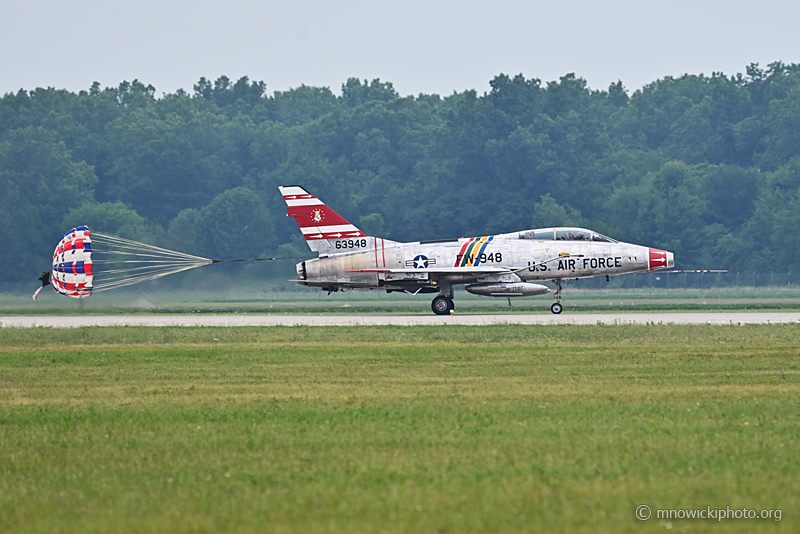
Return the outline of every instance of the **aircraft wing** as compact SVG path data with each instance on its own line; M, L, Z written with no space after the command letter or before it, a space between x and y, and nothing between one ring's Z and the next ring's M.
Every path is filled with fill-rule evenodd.
M660 270L654 270L654 272L658 274L673 273L727 273L729 270L718 270L712 269L710 270L672 270L668 271Z
M480 275L493 274L512 274L511 269L500 267L490 267L479 266L475 267L440 267L418 268L402 268L394 269L386 268L364 269L345 271L352 273L358 272L369 273L389 273L393 274L410 273L449 274L458 274L463 275L476 274Z

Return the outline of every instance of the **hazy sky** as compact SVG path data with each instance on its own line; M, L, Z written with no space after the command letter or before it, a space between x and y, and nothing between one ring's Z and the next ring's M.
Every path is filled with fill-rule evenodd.
M338 94L347 77L390 80L401 94L436 93L445 95L466 89L489 90L488 81L500 72L551 81L571 71L587 80L591 88L604 89L618 79L631 91L661 77L686 73L743 72L749 63L800 63L800 4L797 0L587 1L505 1L501 0L421 1L304 1L116 0L0 0L0 94L43 86L80 90L97 81L104 87L135 79L154 85L158 95L192 87L202 75L212 80L223 74L234 80L245 75L266 82L269 92L305 85L328 86Z

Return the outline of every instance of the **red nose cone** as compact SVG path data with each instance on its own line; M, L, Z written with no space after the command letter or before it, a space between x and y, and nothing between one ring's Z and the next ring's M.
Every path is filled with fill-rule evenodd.
M649 250L649 270L653 270L662 268L666 268L668 265L667 258L668 252L662 250L651 248Z

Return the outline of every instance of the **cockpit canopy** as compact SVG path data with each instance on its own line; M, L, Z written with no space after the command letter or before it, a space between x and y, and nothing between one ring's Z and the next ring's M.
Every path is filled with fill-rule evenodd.
M557 227L553 228L536 229L524 231L517 234L517 239L538 240L579 241L587 241L613 243L617 243L617 241L598 233L586 229L578 228L573 228ZM507 234L509 238L513 238L514 234Z

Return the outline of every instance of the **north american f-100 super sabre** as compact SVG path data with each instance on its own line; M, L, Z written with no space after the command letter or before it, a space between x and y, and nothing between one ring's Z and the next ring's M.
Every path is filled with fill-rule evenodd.
M433 312L440 315L449 314L454 308L454 286L463 285L469 293L493 297L526 297L550 293L551 289L537 282L549 281L555 284L554 301L550 310L556 315L563 311L562 280L649 272L674 267L673 252L618 241L596 232L581 228L557 227L525 230L503 234L401 243L365 234L301 186L280 186L280 191L288 207L287 215L295 219L308 245L319 257L296 264L297 283L333 292L348 289L367 289L410 293L437 293L431 304Z

